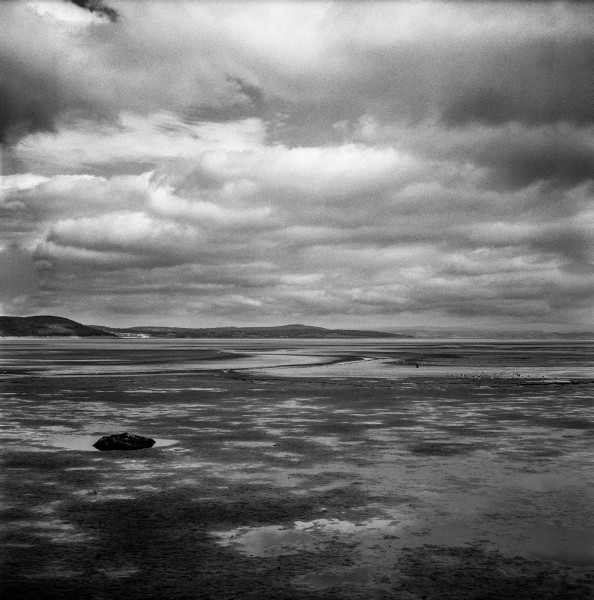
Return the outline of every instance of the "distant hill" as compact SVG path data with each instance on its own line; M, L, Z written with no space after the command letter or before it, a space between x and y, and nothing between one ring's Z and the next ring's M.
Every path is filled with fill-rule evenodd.
M233 327L197 328L161 327L147 326L124 328L114 328L95 325L93 327L100 328L123 337L137 336L142 337L169 338L300 338L312 339L317 338L409 338L414 336L385 332L354 330L333 329L297 324L279 326L265 327Z
M117 335L105 330L87 326L65 318L53 316L42 316L20 317L2 316L0 319L0 337L74 337L118 337Z

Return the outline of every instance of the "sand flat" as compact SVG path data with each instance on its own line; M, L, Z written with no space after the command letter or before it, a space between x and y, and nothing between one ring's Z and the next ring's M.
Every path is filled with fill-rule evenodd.
M448 598L581 599L594 597L594 388L592 344L475 344L359 342L353 345L275 341L274 360L284 352L316 356L330 368L343 369L341 377L320 377L318 366L300 367L297 377L274 364L271 370L232 368L190 369L192 343L164 345L172 358L163 366L161 341L141 340L143 369L123 368L123 358L139 341L76 343L11 342L23 364L3 363L0 444L2 463L2 593L9 598L263 598ZM138 452L100 452L92 450L92 438L128 430L157 439L156 447ZM201 339L196 353L217 366L216 352L249 354L252 346L270 352L262 342L205 347ZM104 364L117 363L121 369L96 374L92 358L98 347ZM406 364L420 358L448 371L445 375ZM57 373L75 353L79 362L76 374ZM35 362L48 348L55 352L56 364ZM367 365L369 371L348 376L352 365ZM147 353L160 357L147 368Z

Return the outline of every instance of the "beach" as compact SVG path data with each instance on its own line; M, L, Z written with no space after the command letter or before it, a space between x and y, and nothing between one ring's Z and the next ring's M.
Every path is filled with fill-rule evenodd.
M401 340L298 340L15 340L3 342L0 445L2 461L2 598L113 600L118 598L307 599L352 598L388 599L581 599L594 597L594 343L585 341ZM156 439L156 446L146 450L99 452L91 444L103 435L127 431Z

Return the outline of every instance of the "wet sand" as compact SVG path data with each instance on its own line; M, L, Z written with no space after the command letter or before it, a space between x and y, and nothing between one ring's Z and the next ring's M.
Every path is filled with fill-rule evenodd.
M20 360L2 366L0 442L3 463L1 598L80 599L327 599L331 598L450 599L585 599L594 597L594 383L589 346L577 350L559 346L553 354L522 351L488 356L464 346L457 349L368 347L355 349L254 344L273 361L267 370L265 357L244 346L219 345L199 358L188 347L128 345L124 356L102 344L103 361L93 362L98 348L55 343L21 350ZM156 438L156 447L136 452L98 452L91 445L102 435L126 431ZM313 356L326 366L301 366Z

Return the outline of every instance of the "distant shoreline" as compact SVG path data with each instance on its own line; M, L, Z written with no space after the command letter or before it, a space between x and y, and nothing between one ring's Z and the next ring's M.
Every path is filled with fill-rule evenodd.
M419 340L532 340L562 340L583 341L594 340L594 331L553 331L549 332L534 330L494 332L471 328L435 327L413 327L393 328L376 331L352 329L335 329L299 324L258 327L210 327L206 328L141 326L119 328L100 325L85 325L63 317L41 315L25 317L0 316L0 339L170 339L199 339L246 340L270 339L285 340L342 340L373 339L396 340L400 339Z
M152 326L123 328L116 328L98 325L85 325L62 317L41 315L26 317L14 317L6 316L0 317L0 337L49 337L53 338L64 337L118 338L197 339L339 339L366 338L413 338L410 335L376 331L333 329L297 324L268 327L227 327L203 328L157 327Z

